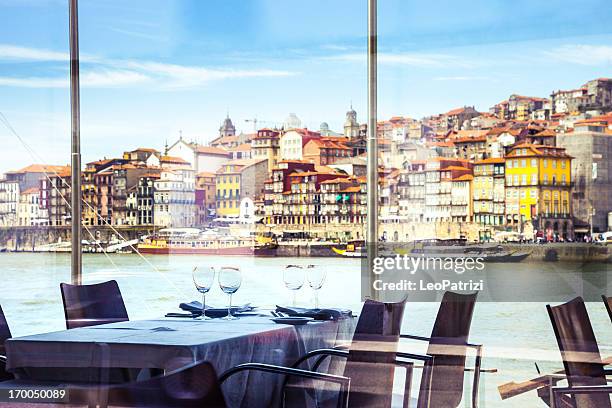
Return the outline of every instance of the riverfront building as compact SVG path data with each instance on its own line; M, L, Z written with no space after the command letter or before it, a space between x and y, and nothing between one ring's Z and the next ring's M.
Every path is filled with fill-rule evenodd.
M519 226L519 230L523 231L526 223L530 223L532 228L545 231L549 235L554 235L565 238L573 238L572 227L570 195L571 185L571 163L572 157L567 154L564 148L559 147L541 146L530 144L520 144L510 149L506 159L506 211L508 220L510 224Z

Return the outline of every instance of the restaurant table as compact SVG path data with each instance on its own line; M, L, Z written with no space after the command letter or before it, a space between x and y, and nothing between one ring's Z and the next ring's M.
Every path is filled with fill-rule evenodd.
M73 375L81 376L93 367L101 367L100 343L105 347L103 367L126 369L156 369L169 371L197 361L209 361L219 374L239 364L253 362L288 366L307 351L319 348L328 348L351 340L356 323L355 317L334 321L314 321L302 326L296 326L274 323L266 316L242 316L239 320L228 321L220 319L205 321L181 318L163 318L152 320L128 321L15 338L6 341L7 369L19 377L33 380L74 381ZM222 385L229 407L258 407L277 406L280 400L283 375L248 372L235 375Z

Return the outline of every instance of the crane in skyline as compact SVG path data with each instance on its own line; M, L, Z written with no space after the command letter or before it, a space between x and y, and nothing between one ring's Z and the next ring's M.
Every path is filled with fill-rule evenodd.
M258 128L258 124L271 124L275 126L277 126L277 122L262 120L259 119L255 117L256 118L249 119L245 119L245 122L254 124L253 125L254 130L256 133L259 129Z

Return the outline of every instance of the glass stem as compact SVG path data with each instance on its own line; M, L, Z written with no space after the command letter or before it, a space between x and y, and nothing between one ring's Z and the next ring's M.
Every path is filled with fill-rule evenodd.
M297 291L295 290L293 290L293 295L292 306L297 306Z
M201 294L203 295L202 306L202 318L204 318L206 317L205 312L206 307L205 305L205 301L206 293Z
M319 307L318 290L314 290L315 309L318 309Z
M230 292L229 298L228 315L228 317L231 317L232 316L231 312L232 304L232 295Z

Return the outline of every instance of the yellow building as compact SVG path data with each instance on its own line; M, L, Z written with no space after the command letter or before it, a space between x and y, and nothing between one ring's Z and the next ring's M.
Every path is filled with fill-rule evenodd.
M254 202L263 197L263 187L267 172L267 160L259 158L252 159L238 159L229 161L223 164L215 173L216 207L216 213L218 217L229 217L252 216L254 212ZM241 214L241 205L243 205L243 214Z
M474 221L484 226L501 226L505 224L505 158L487 158L474 163L473 199L474 213ZM489 231L489 234L483 234L483 239L490 237L491 227L482 231Z
M218 217L239 216L240 198L240 173L243 166L227 163L222 166L216 173L215 185L216 191L216 213Z
M529 119L530 113L530 105L528 100L518 101L516 108L516 119L520 121L525 121Z
M508 223L517 227L523 232L527 223L537 231L542 231L548 235L549 239L557 237L572 238L571 205L570 199L571 181L571 163L572 157L567 154L564 148L538 145L524 143L511 148L506 157L506 214Z

